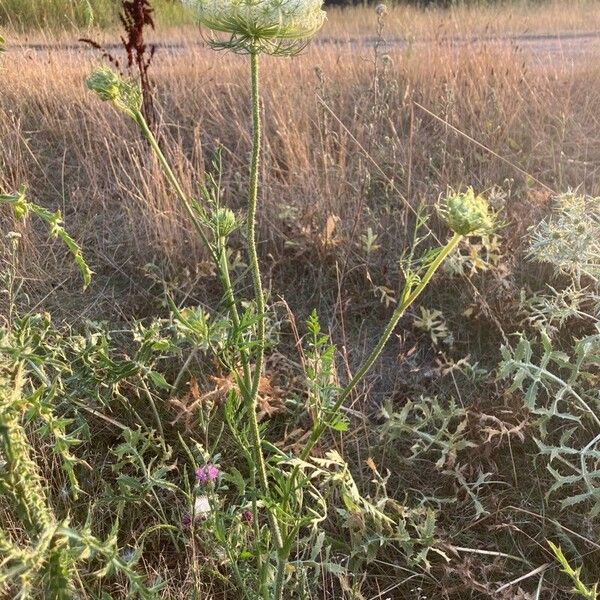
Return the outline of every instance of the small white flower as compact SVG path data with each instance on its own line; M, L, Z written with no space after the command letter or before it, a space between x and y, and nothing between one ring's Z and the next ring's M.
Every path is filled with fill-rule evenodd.
M226 41L212 41L213 46L243 52L263 52L271 54L290 54L298 52L322 26L326 17L325 13L322 9L323 0L185 0L186 4L194 9L201 24L214 31L230 34L231 38Z
M211 506L208 497L204 495L197 497L194 504L194 515L195 519L204 519L210 514L211 510Z

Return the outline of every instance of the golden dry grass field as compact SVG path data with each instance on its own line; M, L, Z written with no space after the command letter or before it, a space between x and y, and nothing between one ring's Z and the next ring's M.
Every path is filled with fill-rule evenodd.
M350 431L323 440L319 456L333 449L345 457L361 491L374 489L379 508L395 502L401 515L436 514L433 530L405 518L406 531L394 538L385 526L373 532L359 514L340 525L341 511L325 519L318 561L338 561L345 571L329 569L295 587L292 598L560 600L570 598L577 579L564 573L545 540L560 542L574 567L582 565L587 598L595 599L592 582L600 580L597 426L573 409L573 419L541 435L550 407L541 413L529 402L535 393L563 401L575 389L598 413L598 362L564 358L575 341L600 332L597 261L570 287L567 276L532 254L532 229L552 217L556 199L573 190L593 207L573 225L593 250L600 227L596 197L600 195L600 1L464 3L449 9L390 6L379 16L371 6L329 10L327 24L300 57L261 57L264 134L257 227L258 247L278 350L267 347L263 424L277 447L295 453L306 441L300 374L302 325L314 308L339 349L336 378L348 380L376 340L396 305L416 222L426 212L431 214L425 245L447 234L434 206L450 192L471 186L487 198L500 223L497 234L469 240L401 322L377 364L344 408ZM118 343L123 332L157 316L172 321L171 307L222 308L216 271L179 202L135 126L86 90L85 79L105 58L78 38L96 39L125 64L113 18L86 27L78 13L19 16L19 0L0 0L0 32L7 42L0 64L0 194L26 186L28 198L61 215L95 274L85 293L70 254L33 220L17 221L8 210L0 213L0 250L8 282L0 304L6 329L12 328L16 313L51 312L58 327L78 333L108 322ZM157 47L149 72L157 111L157 137L189 197L197 197L220 152L222 200L239 215L245 210L252 137L248 66L244 56L209 49L205 35L184 12L169 12L161 6L156 27L146 40ZM71 508L63 493L68 484L45 437L35 452L58 513L85 522L83 506L89 498L100 530L108 533L115 514L121 519L118 546L121 553L151 533L138 567L147 581L167 581L158 598L241 598L223 554L202 537L175 532L185 505L162 488L146 504L165 504L167 515L126 499L109 464L129 418L142 424L154 418L138 380L125 382L106 406L80 392L75 403L89 420L83 495ZM178 445L190 414L184 406L191 396L219 411L231 386L224 364L194 352L170 356L164 371L170 392L152 391L176 456L165 458L166 472L179 474L187 455ZM242 233L232 234L229 259L236 287L247 296L252 290ZM80 598L131 598L124 575L107 585L87 584L91 571L76 585ZM517 352L520 332L536 340L518 379L500 347ZM24 537L0 486L0 520L18 541ZM546 348L538 339L543 323L558 352L537 368ZM207 448L215 434L200 417L193 421ZM225 435L220 465L227 471L234 442ZM580 424L589 454L567 452L579 434ZM558 485L552 465L583 488L566 494L572 481ZM17 596L0 578L0 598ZM187 368L193 375L184 393L180 378ZM553 304L544 294L550 289L562 296ZM110 354L111 366L131 350ZM436 548L421 561L420 548ZM536 380L534 392L522 382ZM18 252L12 234L21 234ZM574 503L563 500L588 493Z
M465 9L450 11L392 9L386 18L379 50L374 50L377 27L376 15L369 9L333 10L320 39L294 61L266 59L264 100L268 131L266 153L274 168L265 173L263 249L277 263L293 244L299 253L354 254L360 255L360 239L349 240L350 235L369 226L396 251L402 243L403 218L380 221L387 212L404 211L403 203L433 202L448 186L475 185L478 189L505 188L512 209L530 211L529 195L578 187L591 194L598 193L596 157L600 154L597 119L599 99L597 89L598 45L595 39L554 38L564 30L585 31L595 20L584 18L590 3L578 3L576 11L554 2L537 16L535 10ZM78 34L42 32L11 36L8 30L8 52L3 69L3 93L0 102L3 147L2 184L8 189L23 181L40 201L63 208L78 236L87 231L86 245L100 274L104 265L115 278L114 261L124 273L154 259L174 265L190 258L189 240L174 201L144 159L143 144L125 123L102 111L84 90L83 80L102 57L77 42ZM223 147L226 186L233 203L249 147L244 63L232 54L209 52L197 30L190 27L178 31L158 29L155 37L167 45L158 49L152 70L160 106L162 131L190 188L216 146ZM336 217L335 240L321 248L321 240L330 216ZM107 44L118 40L112 33L84 33ZM533 32L554 34L551 40L526 38ZM111 289L99 283L99 300ZM130 141L123 146L113 143L124 135ZM43 272L53 269L44 256ZM392 179L396 189L386 191ZM35 270L34 255L28 266Z

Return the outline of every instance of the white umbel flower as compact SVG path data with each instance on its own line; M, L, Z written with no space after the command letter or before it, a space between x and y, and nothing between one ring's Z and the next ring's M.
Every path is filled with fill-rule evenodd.
M196 519L204 519L208 517L212 510L211 507L210 502L207 496L202 495L197 497L194 504L194 515Z
M262 52L270 54L294 54L303 48L324 23L326 15L322 8L323 0L183 0L187 5L194 9L201 24L215 32L229 34L230 38L226 40L214 40L210 42L214 47L230 49L240 52Z

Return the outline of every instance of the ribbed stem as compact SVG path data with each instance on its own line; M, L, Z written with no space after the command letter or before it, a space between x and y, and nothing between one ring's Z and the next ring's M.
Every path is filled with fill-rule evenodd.
M250 270L252 275L257 314L257 344L255 369L252 390L253 401L256 401L263 366L265 339L265 304L256 241L256 216L258 200L258 184L262 128L260 110L259 87L259 72L258 55L255 51L250 54L251 66L251 84L252 102L253 140L247 214L247 236L249 263Z
M258 53L253 51L250 55L251 77L251 94L253 129L253 136L247 216L247 236L249 267L252 275L257 315L257 332L256 336L255 365L251 390L249 395L246 399L252 440L261 492L267 502L270 496L266 465L262 449L262 443L257 418L257 407L258 391L263 368L265 343L265 302L256 243L256 216L258 200L258 183L260 160L261 134L261 123L259 89L259 72ZM279 555L284 547L279 525L275 516L268 506L271 532ZM273 596L278 600L278 595Z

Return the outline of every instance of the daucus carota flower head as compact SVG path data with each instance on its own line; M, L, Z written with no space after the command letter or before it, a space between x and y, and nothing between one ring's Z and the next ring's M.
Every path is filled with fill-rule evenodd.
M142 94L140 88L136 84L123 80L118 74L108 67L101 67L92 73L88 78L86 82L87 87L96 93L101 100L111 102L119 110L128 114L133 117L141 110L142 102Z
M472 188L468 188L466 192L458 193L450 193L447 197L440 211L447 224L455 233L466 236L489 233L493 230L495 222L494 215L490 210L487 201L480 195L476 195Z
M207 464L195 470L196 480L202 485L208 485L214 483L217 479L219 475L220 471L215 465L211 464Z
M376 5L375 9L376 13L378 16L382 16L386 14L387 13L387 9L386 5L382 2L381 2Z
M323 26L326 16L322 8L323 0L183 0L187 5L194 9L201 24L214 31L229 34L230 38L225 41L212 40L213 47L229 49L239 52L259 52L289 55L299 52L316 32Z

